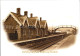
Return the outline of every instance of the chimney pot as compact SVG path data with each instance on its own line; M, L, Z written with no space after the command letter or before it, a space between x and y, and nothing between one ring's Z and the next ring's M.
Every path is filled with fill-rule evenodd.
M42 19L42 17L40 17L40 22Z
M28 12L26 11L24 11L24 16L28 16Z
M33 17L33 14L31 12L30 16Z
M17 14L20 15L20 8L17 8Z

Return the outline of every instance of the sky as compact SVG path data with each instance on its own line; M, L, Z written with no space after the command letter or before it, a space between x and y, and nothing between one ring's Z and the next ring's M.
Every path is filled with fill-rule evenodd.
M79 14L78 10L79 11L78 5L79 6L78 2L74 0L63 0L59 1L2 1L1 6L1 10L2 8L1 13L2 17L0 18L5 19L10 12L16 12L16 8L20 7L21 9L21 13L23 16L24 12L24 11L28 11L29 14L27 15L30 16L30 13L33 13L33 17L34 16L42 17L43 20L47 20L48 26L52 26L55 27L53 26L66 25L71 25L78 26L79 20L78 15L79 17L78 13ZM2 14L6 13L5 14L5 15Z

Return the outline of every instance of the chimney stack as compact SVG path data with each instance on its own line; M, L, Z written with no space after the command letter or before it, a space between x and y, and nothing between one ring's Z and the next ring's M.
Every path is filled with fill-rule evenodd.
M20 15L20 8L17 8L17 14Z
M30 17L33 17L33 14L31 12Z
M24 16L28 16L28 12L26 11L24 11Z
M42 19L42 17L40 17L40 22Z

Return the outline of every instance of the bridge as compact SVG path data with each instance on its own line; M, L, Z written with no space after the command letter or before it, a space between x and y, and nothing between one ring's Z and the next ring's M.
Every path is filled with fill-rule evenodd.
M59 26L53 29L53 33L55 33L58 29L62 28L65 29L63 28L68 28L71 29L69 28L73 29L72 32L72 34L77 34L77 28L76 27L71 25L67 26L68 25L61 25L63 26ZM66 33L67 33L67 32L66 31Z

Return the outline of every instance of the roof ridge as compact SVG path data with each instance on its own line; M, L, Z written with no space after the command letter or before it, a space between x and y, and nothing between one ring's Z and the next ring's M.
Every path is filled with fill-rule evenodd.
M27 17L28 16L22 16L24 15L18 16L16 13L12 12L11 13L15 19L15 20L21 25L19 26L24 25L25 21Z
M11 13L10 11L10 13L15 20L21 25L21 23L16 19L18 18L14 16L12 11Z

